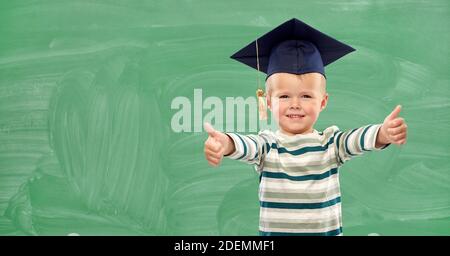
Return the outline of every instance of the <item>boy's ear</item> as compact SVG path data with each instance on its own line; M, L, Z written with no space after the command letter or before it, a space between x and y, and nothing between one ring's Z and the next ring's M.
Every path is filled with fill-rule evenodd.
M266 94L266 98L267 106L268 107L271 112L272 110L272 104L270 95Z
M321 102L321 111L325 109L327 105L328 99L328 93L325 93L325 94Z

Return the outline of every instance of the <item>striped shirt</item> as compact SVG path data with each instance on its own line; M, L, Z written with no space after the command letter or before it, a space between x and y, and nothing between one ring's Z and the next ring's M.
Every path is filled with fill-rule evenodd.
M337 126L332 126L321 132L314 130L311 134L288 136L279 132L263 131L256 135L243 135L235 133L227 133L234 142L236 150L227 157L255 165L255 169L260 175L259 195L260 207L260 218L259 225L260 235L342 235L342 223L341 198L338 169L346 161L367 151L380 150L388 146L379 149L375 147L376 137L381 124L376 125L370 125L344 132L339 130Z

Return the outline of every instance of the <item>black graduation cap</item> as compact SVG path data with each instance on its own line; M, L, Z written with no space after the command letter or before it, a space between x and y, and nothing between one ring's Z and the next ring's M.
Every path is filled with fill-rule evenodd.
M325 76L324 67L351 52L356 50L355 49L317 30L295 18L287 21L246 46L230 57L253 68L258 69L257 64L257 45L258 47L259 70L267 74L267 78L274 73L284 73L301 74L313 72L319 72Z

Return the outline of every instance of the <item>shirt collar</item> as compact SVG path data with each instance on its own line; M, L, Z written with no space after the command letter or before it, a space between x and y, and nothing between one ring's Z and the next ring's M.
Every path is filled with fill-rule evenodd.
M278 137L287 140L289 140L301 138L309 138L314 137L318 135L319 135L318 131L314 129L313 130L311 133L306 134L302 134L288 135L282 132L280 131L282 130L277 130L275 133Z

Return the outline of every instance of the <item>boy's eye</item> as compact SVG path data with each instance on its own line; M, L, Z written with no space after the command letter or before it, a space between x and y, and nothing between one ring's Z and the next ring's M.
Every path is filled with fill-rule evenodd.
M281 99L285 99L289 97L288 95L282 95L278 97Z
M302 95L302 98L313 98L309 95Z

